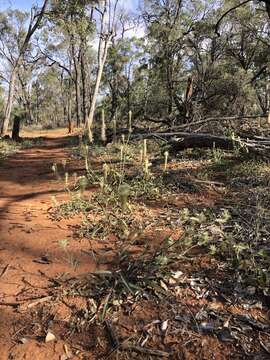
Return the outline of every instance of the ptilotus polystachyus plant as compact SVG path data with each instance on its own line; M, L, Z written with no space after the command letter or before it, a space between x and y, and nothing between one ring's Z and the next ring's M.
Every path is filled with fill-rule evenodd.
M106 142L106 126L105 117L105 113L104 109L102 109L101 114L101 140L102 142Z
M124 184L119 187L119 197L122 210L125 211L128 207L128 202L130 194L130 189L129 185L125 184Z
M85 176L81 176L81 178L80 176L78 180L79 182L79 191L80 195L83 195L86 189L87 184L88 182L86 177Z
M104 183L106 184L108 179L109 169L110 171L109 165L105 163L103 166L103 175Z
M68 160L64 159L62 160L62 164L64 171L66 169L67 161Z
M85 161L85 165L86 171L88 174L89 170L89 158L88 160L89 154L89 149L88 145L85 145L83 150Z
M116 114L113 118L113 142L116 142L117 130L117 123Z
M144 153L142 149L140 151L140 164L143 164Z
M145 160L147 157L147 141L148 140L144 139L143 148L143 159Z
M74 184L76 185L78 178L78 176L76 172L73 173Z
M58 207L59 205L58 200L57 202L56 196L51 196L51 200L54 207Z
M65 174L65 185L67 189L69 185L69 174L67 171Z
M132 111L130 110L128 115L129 123L129 132L131 135L132 131Z
M150 163L148 157L146 157L144 161L144 170L143 168L144 172L144 176L147 178L149 178L150 174Z
M120 147L120 163L122 164L124 160L124 147L122 144Z
M168 171L167 170L168 164L168 159L169 153L167 150L164 154L165 159L164 164L164 172Z
M58 166L57 163L53 163L52 168L52 170L54 174L55 175L57 180L60 181L61 179L61 177L58 170Z

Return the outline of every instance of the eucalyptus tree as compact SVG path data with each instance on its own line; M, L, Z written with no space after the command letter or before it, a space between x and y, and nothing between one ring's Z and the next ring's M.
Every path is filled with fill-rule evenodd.
M111 44L113 38L116 36L117 20L118 0L104 0L98 3L95 7L95 13L98 18L97 20L98 28L97 34L98 36L97 66L95 78L95 83L93 92L91 102L89 113L87 119L86 125L88 132L89 141L93 143L93 136L92 129L97 100L98 96L103 73L105 63L106 63L109 48Z
M148 32L149 48L150 53L154 55L151 58L151 66L156 69L152 74L156 77L157 84L163 88L164 94L167 99L166 103L167 111L167 115L172 114L175 101L178 104L176 97L176 90L178 66L180 65L181 59L181 50L183 46L183 35L184 29L182 21L183 1L168 0L166 1L145 1L143 15ZM164 96L161 97L161 107L164 108L164 100Z
M221 25L225 20L227 16L236 10L245 6L248 4L248 5L252 4L259 5L258 11L259 10L261 10L262 6L261 6L262 4L264 8L267 15L270 21L270 0L242 0L244 1L229 0L227 3L227 8L219 19L216 24L215 29L216 34L219 35L219 29Z
M50 67L46 66L36 79L33 81L32 88L32 94L33 114L36 120L36 123L41 125L44 127L50 127L65 126L66 124L65 116L68 116L67 111L69 110L68 105L69 90L68 77L63 76L63 70L58 67Z
M94 31L93 11L94 1L65 0L60 2L57 1L53 2L53 8L51 20L56 27L54 30L55 35L59 37L59 32L62 39L62 44L66 43L66 48L67 56L70 60L71 68L69 69L71 73L71 77L75 87L76 103L76 108L77 126L80 127L83 114L84 123L86 121L87 113L87 80L88 62L87 58L88 52L88 43ZM59 40L58 44L54 46L51 45L51 49L57 52L59 45Z
M148 56L147 65L149 70L150 80L150 91L152 91L152 98L156 99L152 107L153 111L160 117L166 118L170 123L170 119L177 117L181 121L186 121L189 114L189 97L185 95L190 93L187 88L191 85L192 81L187 79L190 77L186 55L192 44L188 44L187 40L192 38L192 34L212 4L212 1L207 2L199 0L191 2L187 2L180 0L168 0L164 1L154 0L145 0L142 14L146 28L148 44Z
M191 2L172 0L144 0L142 14L146 30L146 38L145 55L135 69L132 88L137 95L136 103L140 105L144 101L143 97L147 92L146 118L154 122L170 123L175 122L195 121L208 116L256 114L269 111L269 71L270 25L264 9L264 3L251 1L243 4L239 1L232 0L219 2L208 0L196 0ZM240 5L228 12L235 4ZM215 32L218 23L219 35Z
M33 8L31 9L30 20L26 13L16 11L9 11L0 14L0 56L7 61L10 71L8 86L8 93L4 111L4 115L0 130L0 134L1 136L5 135L8 129L14 97L15 86L17 78L17 72L29 47L32 36L40 26L50 0L44 0L41 9ZM28 26L26 25L28 20Z
M133 66L135 58L139 58L139 47L136 46L137 38L133 34L136 29L136 19L132 18L129 13L125 12L122 8L119 18L117 29L118 35L112 38L111 45L108 51L108 58L104 68L104 87L109 89L110 105L110 121L112 121L119 109L120 105L127 104L124 110L126 117L130 110L131 112L130 93L130 87Z
M21 65L18 72L18 82L16 94L16 98L19 98L20 102L21 102L24 109L24 113L27 114L27 123L29 124L33 124L34 122L33 110L32 93L32 83L33 79L35 76L35 71L37 66L37 62L32 62L28 63L24 61Z

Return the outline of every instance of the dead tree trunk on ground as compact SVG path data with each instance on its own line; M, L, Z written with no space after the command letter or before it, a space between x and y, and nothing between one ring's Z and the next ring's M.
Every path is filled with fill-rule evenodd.
M259 155L266 157L270 157L270 139L264 138L249 139L248 137L244 138L239 137L235 139L228 138L223 136L217 136L209 134L192 133L182 132L175 132L167 133L158 132L154 133L150 133L132 134L131 137L133 139L148 139L152 138L161 140L165 142L170 149L170 153L177 153L182 151L186 149L195 148L217 148L225 150L230 150L241 149L244 151Z

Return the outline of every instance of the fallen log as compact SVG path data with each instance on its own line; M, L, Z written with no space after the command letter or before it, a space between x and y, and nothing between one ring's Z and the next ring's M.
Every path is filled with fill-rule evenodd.
M270 139L259 140L237 137L239 138L234 139L222 136L218 136L210 134L199 133L177 132L161 133L163 132L157 132L151 133L132 134L131 139L159 139L166 142L166 146L168 146L171 153L175 153L180 152L186 149L193 148L217 148L225 150L230 150L241 149L244 151L268 157L270 156Z
M227 150L233 150L235 147L235 141L224 137L213 136L205 134L191 134L182 138L171 139L169 143L171 148L171 152L179 152L189 148L217 148Z

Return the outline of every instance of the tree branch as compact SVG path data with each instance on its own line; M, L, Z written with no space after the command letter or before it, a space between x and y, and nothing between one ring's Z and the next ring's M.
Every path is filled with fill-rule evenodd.
M221 36L219 32L219 27L222 21L229 13L246 4L252 1L253 0L247 0L231 8L223 14L216 24L215 27L215 32L219 37Z

